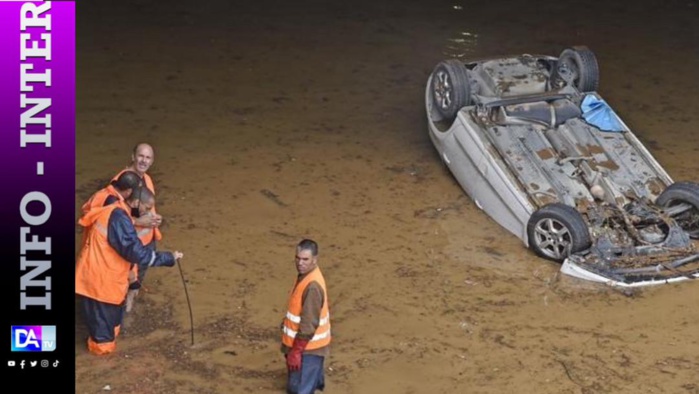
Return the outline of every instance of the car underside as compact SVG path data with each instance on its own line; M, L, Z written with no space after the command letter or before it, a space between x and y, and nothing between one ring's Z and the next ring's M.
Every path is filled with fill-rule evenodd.
M691 239L699 237L699 185L692 182L674 182L638 139L597 92L598 74L596 58L586 47L574 47L563 51L560 57L524 55L464 63L451 59L439 64L428 80L426 95L430 136L442 159L463 188L483 210L542 257L561 262L564 273L590 280L625 286L645 285L699 277L699 252Z

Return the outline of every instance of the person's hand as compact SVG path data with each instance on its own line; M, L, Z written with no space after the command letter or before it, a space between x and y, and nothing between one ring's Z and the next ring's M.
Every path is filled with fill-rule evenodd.
M156 216L150 213L148 213L138 218L134 219L134 224L141 227L157 227L158 224L162 219L163 218L157 219Z
M178 251L174 251L173 254L175 260L178 260L182 258L183 257L183 253L182 253Z
M289 371L298 371L301 369L302 361L302 355L301 353L289 352L286 357L286 361L287 367Z
M154 219L154 223L153 227L158 227L162 224L162 220L163 220L161 215L159 214L153 214Z
M149 227L150 220L151 219L146 216L140 216L142 217L134 218L133 221L135 226L144 227Z
M303 352L309 341L310 340L305 339L301 339L297 337L294 340L292 348L289 352L286 357L286 361L287 367L289 371L297 371L301 369L302 365L302 356Z

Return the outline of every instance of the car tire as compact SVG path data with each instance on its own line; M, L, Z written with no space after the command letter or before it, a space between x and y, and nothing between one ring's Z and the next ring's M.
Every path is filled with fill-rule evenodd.
M591 241L588 227L581 214L573 207L560 203L551 203L537 210L530 218L527 225L528 245L538 256L562 263L569 255L589 249L591 245Z
M591 92L598 90L599 80L599 69L596 57L592 51L585 46L575 46L566 49L561 52L554 70L554 84L571 84L581 92Z
M459 110L465 106L470 105L471 101L470 86L468 71L461 61L454 59L449 59L439 63L432 72L431 94L434 107L443 119L449 122L454 120Z
M668 208L681 203L686 203L693 207L688 211L683 212L672 218L679 224L682 229L688 233L691 238L695 239L699 239L699 184L691 182L675 182L667 187L656 199L656 204L664 208Z

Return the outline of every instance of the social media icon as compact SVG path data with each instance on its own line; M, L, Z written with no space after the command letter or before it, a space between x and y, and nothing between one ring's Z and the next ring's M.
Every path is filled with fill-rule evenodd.
M49 361L47 360L41 360L41 367L44 367L45 368L49 366Z
M25 364L25 360L21 360L20 365L21 369L24 369Z
M59 364L59 360L55 360L54 364L53 362L53 367L57 367Z
M30 365L31 367L35 367L37 365L38 361L30 361Z
M11 326L11 350L14 352L49 352L56 350L56 326Z
M10 367L14 367L16 364L14 360L8 360L7 366L8 365Z

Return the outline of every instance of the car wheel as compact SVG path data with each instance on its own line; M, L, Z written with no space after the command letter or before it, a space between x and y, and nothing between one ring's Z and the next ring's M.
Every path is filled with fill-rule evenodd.
M656 204L665 208L670 208L679 204L687 204L691 206L691 209L676 214L673 218L680 226L684 230L689 234L691 238L699 239L699 184L691 182L677 182L670 185L660 194L656 200Z
M589 92L598 90L599 78L599 69L596 57L590 49L584 46L576 46L564 50L559 57L554 72L553 80L554 84L571 85L575 87L582 92Z
M581 214L574 208L561 203L553 203L545 206L535 212L528 221L527 230L528 239L530 248L539 256L562 263L570 255L588 249L591 244L588 228Z
M450 122L454 120L459 110L463 107L469 105L471 100L470 93L470 85L467 69L461 61L454 59L449 59L438 64L435 68L432 74L432 86L431 93L434 106L440 115L446 120Z

